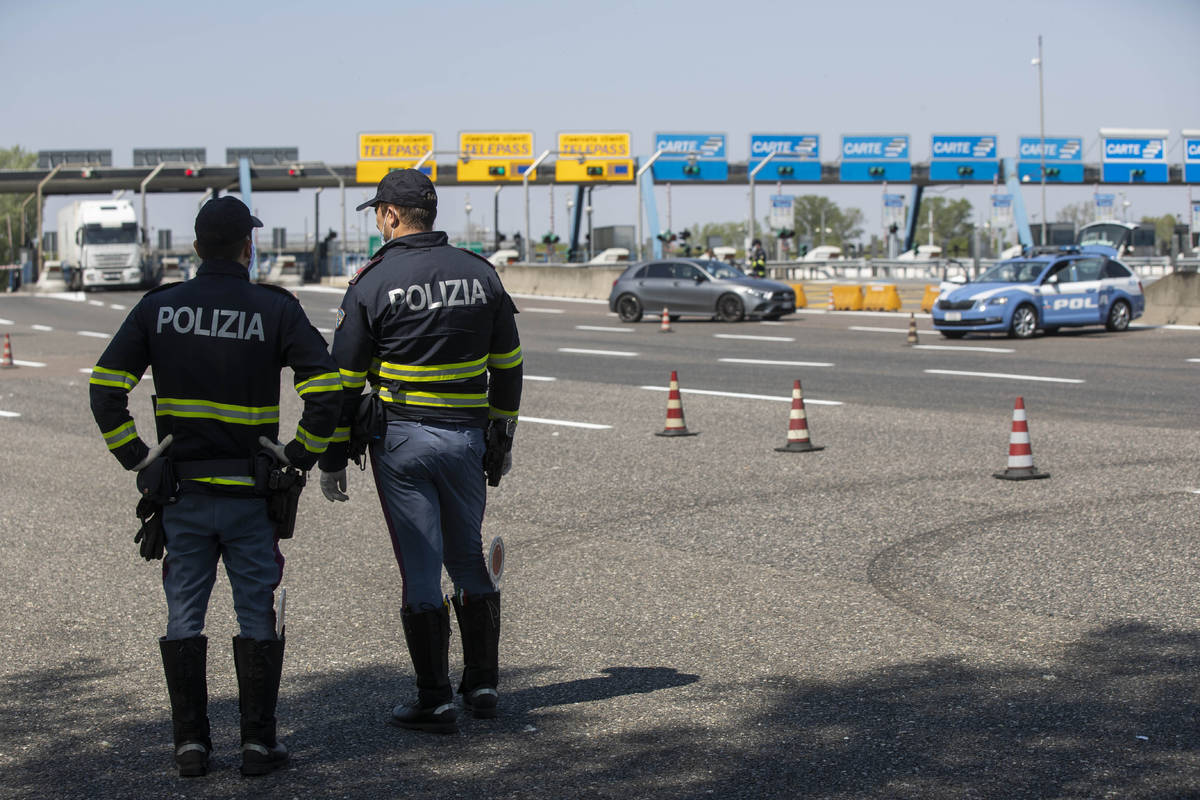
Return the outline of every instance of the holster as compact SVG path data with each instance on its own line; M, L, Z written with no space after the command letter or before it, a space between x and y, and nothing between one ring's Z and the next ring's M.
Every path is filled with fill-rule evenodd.
M138 472L136 481L140 496L135 513L141 525L133 541L139 544L139 553L145 560L158 560L164 558L165 534L162 521L162 511L164 506L177 503L179 494L179 483L171 461L168 457L162 456L153 461L145 468Z
M365 469L365 456L368 446L385 435L387 423L383 402L378 393L373 391L361 397L352 420L348 453L348 458L358 464L361 469Z
M515 434L516 421L511 419L493 419L488 422L485 435L485 452L483 460L483 466L488 485L494 487L499 485L503 472L503 465L506 454L510 452Z
M267 502L268 517L274 524L277 538L283 539L293 538L299 499L308 477L305 472L294 467L278 464L268 452L262 451L255 456L255 475L256 491L264 495Z

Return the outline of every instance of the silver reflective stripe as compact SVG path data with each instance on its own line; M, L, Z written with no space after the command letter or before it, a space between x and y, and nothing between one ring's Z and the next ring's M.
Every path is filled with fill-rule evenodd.
M254 743L247 743L242 745L242 752L249 750L260 754L266 757L269 753L268 748L260 744Z
M156 413L159 416L171 416L205 418L214 419L225 422L254 425L258 424L277 423L279 414L278 406L256 407L249 407L226 404L194 399L176 399L159 397Z
M310 392L315 392L341 390L342 386L342 382L338 373L326 373L306 380L296 384L295 388L298 394L302 396Z
M189 752L196 751L207 753L207 749L203 744L197 743L188 743L181 745L177 748L176 755L179 756Z

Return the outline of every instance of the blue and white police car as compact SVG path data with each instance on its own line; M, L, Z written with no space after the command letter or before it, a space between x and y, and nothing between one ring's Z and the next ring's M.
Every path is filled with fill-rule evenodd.
M932 311L933 327L947 338L959 338L970 332L1006 332L1015 338L1029 338L1039 329L1051 333L1061 327L1104 325L1111 331L1121 331L1144 312L1145 302L1141 282L1130 269L1118 261L1116 249L1102 246L1064 247L1052 252L1000 261L974 280L959 286L946 286L934 304Z

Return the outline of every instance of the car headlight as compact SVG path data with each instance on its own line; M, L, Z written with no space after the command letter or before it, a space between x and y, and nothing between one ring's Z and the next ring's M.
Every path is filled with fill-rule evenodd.
M979 307L981 310L986 309L986 307L990 305L997 306L1003 305L1008 303L1009 299L1007 296L998 296L979 301Z
M769 297L769 293L764 291L746 287L747 288L743 288L743 292L748 295L749 295L763 299Z

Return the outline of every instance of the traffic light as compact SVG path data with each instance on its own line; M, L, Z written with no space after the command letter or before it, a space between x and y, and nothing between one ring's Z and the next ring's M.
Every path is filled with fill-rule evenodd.
M693 162L689 162L683 166L682 170L684 175L694 177L699 176L701 171L699 165Z
M1061 170L1057 167L1049 167L1045 169L1045 175L1048 177L1059 177Z
M296 165L292 165L287 168L287 175L290 177L300 177L303 172L302 168Z
M689 229L684 229L679 235L679 237L686 242L691 237L691 233Z
M891 223L888 229L889 234L894 234L898 233L898 223Z
M195 177L199 176L200 172L200 167L189 166L184 169L183 173L185 177Z
M542 238L542 243L548 245L552 245L557 243L560 241L560 237L556 234L552 233L546 233Z
M779 165L777 168L777 173L779 177L790 177L794 175L794 167L790 165Z
M867 171L869 176L874 177L883 177L885 173L885 168L882 166L870 166Z
M959 177L968 177L973 175L974 171L973 167L965 165L961 165L957 167L957 173Z
M93 169L90 167L83 167L80 171L80 177L85 179L89 179L93 177Z
M506 166L488 166L488 175L495 177L502 177L506 175Z
M658 234L657 238L664 243L668 243L676 240L676 235L669 231L665 231L659 234Z
M1145 177L1145 170L1140 168L1134 168L1130 172L1131 179L1140 179Z
M586 175L590 177L598 177L603 176L604 170L602 166L586 166Z
M778 234L778 238L785 240L795 237L795 231L787 228L782 228Z

